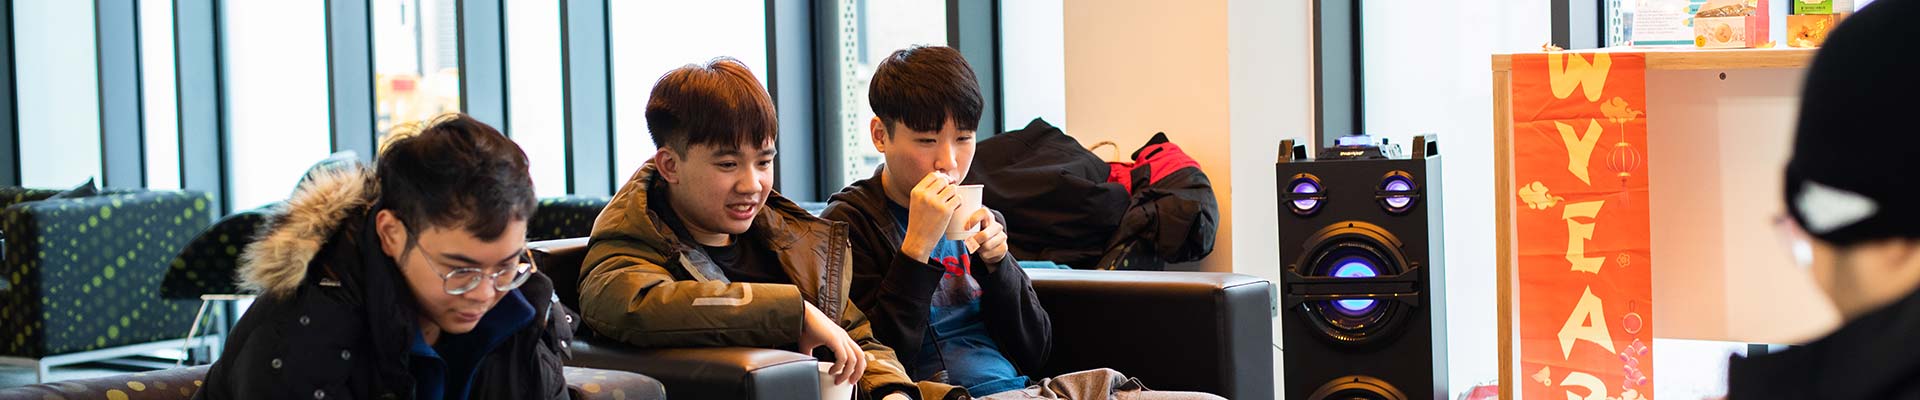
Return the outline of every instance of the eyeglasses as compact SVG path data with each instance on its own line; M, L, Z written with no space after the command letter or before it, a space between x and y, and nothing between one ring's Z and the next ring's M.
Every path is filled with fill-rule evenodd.
M1796 266L1802 269L1810 269L1813 263L1813 252L1809 235L1799 226L1797 222L1787 215L1779 215L1774 218L1773 226L1782 245L1790 251Z
M416 248L420 250L427 262L438 267L452 270L441 275L443 282L443 289L448 295L460 296L478 287L484 279L491 282L496 291L505 292L515 289L525 283L538 269L533 257L531 249L522 249L517 259L511 267L489 273L481 268L456 268L448 267L433 258L432 253L424 247L416 244Z

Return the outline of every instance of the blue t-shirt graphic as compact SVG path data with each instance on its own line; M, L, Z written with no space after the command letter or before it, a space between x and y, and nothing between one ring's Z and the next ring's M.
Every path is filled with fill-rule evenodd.
M999 350L986 328L980 306L981 285L971 276L971 260L962 242L943 237L932 253L929 262L946 270L932 298L928 329L911 376L916 380L922 380L939 371L948 371L948 383L964 387L975 397L1025 388L1028 379L1017 372L1011 363ZM909 210L890 203L889 207L898 222L897 231L904 237Z

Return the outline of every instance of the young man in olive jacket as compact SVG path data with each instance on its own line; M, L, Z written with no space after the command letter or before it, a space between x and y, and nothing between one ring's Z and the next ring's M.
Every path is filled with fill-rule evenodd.
M1920 208L1913 208L1915 172L1920 170L1920 158L1902 154L1920 147L1920 140L1909 116L1917 103L1911 95L1920 90L1920 43L1913 40L1920 36L1920 0L1878 0L1838 24L1814 58L1807 74L1791 155L1784 172L1785 215L1774 222L1787 250L1778 254L1793 257L1837 309L1844 324L1822 338L1778 353L1734 358L1729 365L1729 399L1920 399L1920 346L1912 342L1920 336ZM1781 314L1780 324L1802 323L1795 315ZM1786 275L1768 279L1804 279Z
M963 238L944 237L960 202L957 184L964 179L972 162L975 132L983 107L974 71L953 47L914 47L894 52L875 69L868 98L876 116L870 123L871 139L887 161L872 177L857 182L832 197L823 217L848 223L853 241L852 293L855 304L872 317L875 337L895 349L913 378L961 386L974 398L1022 398L1106 399L1115 396L1140 399L1218 398L1204 393L1146 392L1139 382L1110 369L1083 371L1031 382L1029 376L1041 368L1051 348L1051 323L1027 276L1008 253L1003 217L983 207L964 219L965 229L978 231Z
M464 115L449 115L418 130L398 133L384 143L376 169L368 170L356 162L324 164L310 171L287 202L276 209L260 239L246 247L240 267L244 286L260 295L228 336L227 353L210 368L197 399L334 399L338 398L561 399L567 396L561 365L577 319L556 300L551 280L538 272L525 247L525 227L536 203L524 153L496 130Z
M581 291L582 314L595 332L629 344L648 347L705 347L734 346L787 349L812 354L822 346L834 364L830 372L838 383L855 382L859 399L946 398L944 385L919 386L909 380L893 351L874 339L866 317L847 301L851 263L845 226L818 218L771 190L778 123L771 98L742 63L725 57L701 65L688 65L665 74L653 88L645 116L657 150L653 158L628 180L597 219L592 230Z

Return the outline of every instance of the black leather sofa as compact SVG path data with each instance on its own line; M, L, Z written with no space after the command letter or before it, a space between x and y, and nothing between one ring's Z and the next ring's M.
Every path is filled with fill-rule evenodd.
M1112 368L1142 380L1150 389L1210 392L1233 400L1274 398L1272 330L1273 286L1265 280L1241 274L1182 272L1051 270L1028 270L1036 291L1053 319L1054 349L1044 369L1033 375L1046 376L1094 368ZM749 348L639 349L586 335L574 343L571 365L637 372L661 381L672 398L813 399L818 391L816 359L788 351ZM577 308L580 267L588 240L576 238L531 243L543 271L553 278L562 300Z

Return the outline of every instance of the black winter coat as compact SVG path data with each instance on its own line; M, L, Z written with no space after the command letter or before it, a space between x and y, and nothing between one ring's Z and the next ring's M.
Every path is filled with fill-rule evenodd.
M1734 356L1729 365L1728 400L1785 399L1920 399L1920 347L1911 342L1920 336L1920 291L1847 323L1838 330L1809 344L1777 353L1747 357Z
M984 185L983 204L1006 215L1009 253L1023 260L1045 260L1082 269L1092 269L1101 258L1129 206L1129 193L1122 184L1108 182L1110 166L1061 130L1040 119L1036 119L1022 129L1000 134L978 142L972 169L963 183Z
M226 352L210 369L196 399L412 399L415 392L408 353L417 320L414 300L394 262L381 251L371 226L374 194L369 171L349 168L312 177L272 219L259 240L249 245L242 261L243 286L261 293L227 337ZM472 399L564 399L568 396L562 368L578 317L559 303L548 277L536 274L518 289L535 311L534 321L499 345L482 361L472 382Z
M915 366L929 325L930 303L947 269L902 256L899 250L904 239L897 230L898 223L890 211L880 175L877 171L874 177L856 182L833 197L821 217L847 223L852 247L854 274L851 281L851 299L869 317L875 338L895 349L901 363L911 369ZM980 306L989 335L1019 372L1031 376L1039 371L1051 351L1051 320L1032 287L1030 279L1018 265L1016 255L1008 254L1000 263L988 263L971 254L972 276L981 285ZM1004 224L1007 218L995 212L995 218Z

